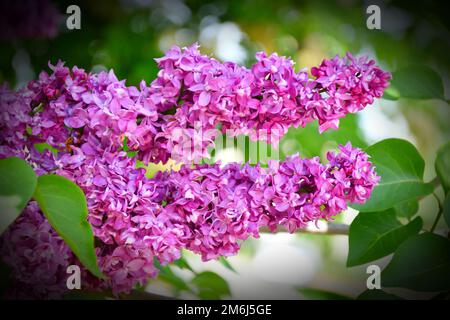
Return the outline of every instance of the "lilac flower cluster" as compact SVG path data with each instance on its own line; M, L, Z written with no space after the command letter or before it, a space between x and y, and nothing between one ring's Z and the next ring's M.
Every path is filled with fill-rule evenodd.
M38 299L59 298L62 292L67 291L66 282L67 275L66 270L68 265L77 263L73 254L63 240L56 232L42 214L36 202L31 201L17 220L2 234L1 241L1 254L2 262L13 268L13 274L11 288L12 290L8 293L11 298L28 298L32 297Z
M281 224L291 233L312 221L330 218L347 208L347 202L361 203L368 199L378 179L365 153L348 145L340 147L340 152L328 154L329 164L321 164L319 158L305 159L293 155L282 162L272 161L267 168L245 164L183 166L179 172L159 173L152 179L145 178L145 169L137 167L137 161L166 162L182 143L183 135L193 136L198 122L206 132L220 124L223 130L232 130L237 134L249 134L255 139L263 138L253 134L253 129L267 129L273 140L279 139L289 126L305 125L314 119L318 119L322 130L337 125L336 121L347 113L359 110L382 94L390 76L369 62L354 59L326 61L312 73L317 79L309 80L306 71L294 73L292 60L274 55L257 54L257 63L250 70L231 63L222 63L200 54L196 45L183 49L173 47L162 59L156 59L161 71L149 87L143 81L137 89L118 80L112 71L90 74L76 67L69 69L60 62L51 67L52 73L41 72L38 80L30 82L27 88L14 92L4 86L0 88L0 158L17 156L27 160L38 174L55 173L66 177L78 184L85 193L89 211L88 219L94 231L99 266L108 279L102 282L84 270L84 282L97 289L111 288L116 294L127 291L157 275L154 258L164 265L180 258L182 248L201 254L204 260L236 254L241 242L250 236L257 237L260 227L269 227L272 231ZM42 284L37 295L52 297L59 290L65 292L61 267L78 261L48 223L34 202L30 202L23 214L0 239L0 250L3 260L12 267L14 276L23 288L48 281L49 286L47 294ZM207 156L206 148L213 141L214 133L198 140L201 147L199 157ZM37 150L36 145L45 143L53 150ZM138 152L130 158L124 147ZM33 274L43 275L36 280Z
M182 248L201 254L204 261L223 256L230 256L237 253L241 242L250 236L258 237L260 227L267 227L274 231L280 224L290 232L305 227L308 222L320 219L330 219L347 208L347 202L362 203L368 199L374 186L379 180L365 153L348 145L340 147L339 153L328 153L329 164L321 164L319 158L302 159L297 155L289 157L283 162L271 161L268 168L232 163L222 167L218 164L210 165L183 166L180 171L159 173L152 179L146 179L142 168L134 170L134 161L122 152L116 157L108 156L103 159L94 158L90 162L78 157L76 162L71 161L57 172L76 182L85 191L89 210L89 220L94 229L94 234L102 243L97 252L100 266L109 277L106 287L112 287L115 292L129 291L137 283L143 284L157 272L152 263L155 256L163 265L180 258Z
M65 154L56 162L60 168L55 172L66 177L77 183L83 190L86 196L89 213L88 219L93 228L94 236L98 239L97 254L100 268L109 278L101 287L110 287L117 293L129 290L139 282L142 286L151 277L155 277L157 270L153 264L155 255L163 263L168 263L180 258L180 252L172 250L171 243L177 239L177 234L165 222L158 217L162 210L160 201L162 189L158 182L145 178L145 168L136 169L136 159L128 157L125 152L111 153L105 151L101 157L85 154L82 149L77 149L74 155Z
M349 53L342 59L337 56L330 60L325 59L319 67L312 67L311 72L315 79L316 89L326 93L326 97L314 102L315 114L319 122L321 132L329 128L338 129L339 119L343 117L348 113L354 113L362 110L364 107L373 103L375 98L380 98L388 84L391 75L377 67L374 60L368 60L367 56L356 58Z
M167 189L164 193L167 204L162 213L180 228L180 235L178 239L184 243L184 247L201 255L205 261L222 256L230 256L236 254L239 249L239 243L250 236L258 237L258 230L262 227L268 227L274 232L279 224L283 226L291 233L306 226L308 222L331 218L347 208L347 202L362 203L368 199L373 188L380 181L365 153L349 144L340 147L340 153L328 153L329 164L321 164L319 158L303 159L296 155L288 157L285 161L269 161L269 168L263 168L246 164L242 166L237 163L228 164L222 167L218 164L212 165L198 165L192 169L184 165L179 172L161 173L156 178L166 182Z
M364 57L357 60L349 55L342 59L336 56L333 60L324 60L320 66L312 69L313 79L309 78L306 69L296 73L293 67L295 62L285 57L280 57L275 53L269 56L264 53L256 53L257 62L249 69L229 62L223 63L202 54L198 51L198 44L182 49L175 46L167 52L164 57L156 60L160 69L157 79L149 86L149 96L159 112L167 112L174 109L176 113L164 117L161 126L161 133L154 139L163 145L165 141L172 141L166 144L169 154L180 142L175 137L183 139L182 135L173 133L181 128L191 136L196 122L200 121L203 132L212 131L220 124L222 131L233 135L244 134L249 135L254 140L268 139L272 143L277 142L287 131L289 127L304 126L315 119L319 122L319 131L322 132L330 128L338 129L339 119L347 114L359 111L381 96L388 83L390 74L375 66L375 62ZM149 150L145 138L134 142L133 146L142 151L140 155L145 161L155 159ZM214 139L214 134L205 134L199 156L204 158L206 148ZM257 135L262 129L267 134Z

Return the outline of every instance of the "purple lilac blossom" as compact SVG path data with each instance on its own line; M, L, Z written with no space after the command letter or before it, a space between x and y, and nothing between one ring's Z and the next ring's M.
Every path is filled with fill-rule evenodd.
M11 280L12 280L11 290L7 295L12 298L29 298L31 297L39 299L59 298L62 292L67 290L66 283L67 275L66 270L68 265L77 263L74 255L64 241L56 232L40 211L36 201L31 201L20 216L16 220L2 235L0 239L1 253L2 262L12 268Z
M256 54L257 62L249 69L230 62L222 63L199 52L198 44L186 48L172 47L163 58L155 59L160 69L157 77L148 88L150 101L160 113L174 110L174 114L167 115L161 123L161 130L156 140L162 143L173 140L165 145L170 154L179 142L175 137L174 130L181 129L193 138L191 132L199 120L203 131L213 130L220 124L223 133L235 135L244 134L249 135L254 140L269 139L269 143L275 144L287 131L289 127L304 126L313 120L318 119L320 133L330 128L338 129L339 119L350 113L360 111L382 95L391 76L365 57L355 59L349 54L343 58L336 57L331 60L324 60L320 66L311 69L313 78L309 78L306 68L296 73L291 59L273 54L269 56L261 52ZM139 156L144 162L151 161L154 157L147 155L146 141L153 137L149 136L139 139L144 142L144 147L137 141L133 144L134 148L141 150ZM203 139L204 149L214 140L214 135L208 135L208 139ZM265 130L266 134L258 135L259 130ZM200 152L199 156L204 157L206 153Z
M69 69L60 62L50 67L52 73L43 72L23 90L14 92L4 86L0 88L0 158L18 156L28 161L38 174L55 173L66 177L78 184L85 193L89 211L88 219L96 237L96 252L101 270L109 277L106 281L100 281L84 270L85 283L96 289L111 288L115 294L129 291L137 284L144 284L158 273L153 263L156 257L163 265L180 258L183 248L200 254L204 260L236 254L242 241L251 236L258 237L261 226L274 230L281 224L290 232L305 227L308 222L329 219L347 208L347 203L362 203L368 199L374 186L379 180L366 154L348 144L335 153L328 153L328 164L321 164L319 158L302 159L296 154L282 162L271 161L268 168L243 164L183 166L180 171L159 173L152 179L146 178L144 168L136 168L137 160L166 162L187 136L194 135L198 122L206 132L221 123L223 129L235 130L235 134L252 134L253 129L268 129L274 140L279 139L289 126L303 125L317 118L322 129L348 113L358 111L381 95L389 76L370 61L353 59L326 61L312 72L316 80L309 80L306 71L294 73L292 60L275 55L257 54L257 63L249 70L231 63L222 63L200 54L195 45L184 49L174 47L157 61L161 70L156 80L148 87L143 81L137 89L118 80L112 71L92 75L76 67ZM33 201L2 237L0 250L3 260L13 268L13 276L23 289L37 284L38 291L28 290L31 296L50 297L64 293L66 288L61 266L76 263L76 259L39 210ZM207 156L206 149L214 137L199 140L199 157ZM43 249L43 261L29 258L37 243ZM45 143L58 152L47 150L38 152L35 145ZM126 140L129 149L137 151L137 155L131 158L123 149ZM48 276L34 282L32 273ZM22 297L27 290L21 290L11 294ZM322 97L323 91L329 91L326 99ZM43 237L41 230L47 230L47 238ZM46 292L43 279L50 285Z
M200 254L205 261L222 256L230 256L236 254L239 249L239 244L250 236L257 237L259 228L267 227L274 232L280 224L289 232L294 232L300 228L306 227L307 223L323 219L329 220L347 208L347 203L363 203L369 198L372 190L379 180L366 154L349 143L340 147L339 153L328 152L327 156L329 160L328 164L321 164L319 158L303 159L296 155L290 156L284 161L269 161L269 168L236 163L228 164L222 167L218 164L210 165L198 165L192 169L184 165L179 172L160 173L156 179L165 180L168 187L165 199L167 203L162 214L175 223L188 225L188 231L183 230L183 237L179 238L187 249Z

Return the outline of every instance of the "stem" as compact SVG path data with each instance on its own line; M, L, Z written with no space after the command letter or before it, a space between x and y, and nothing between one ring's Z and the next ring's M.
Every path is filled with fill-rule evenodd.
M433 192L433 196L434 196L438 204L439 210L434 222L430 230L430 232L433 232L435 229L443 213L443 208L441 203L438 197L435 192Z
M438 176L437 176L428 183L432 184L434 187L435 188L436 188L441 184Z
M329 223L327 224L327 228L326 230L314 229L316 230L304 229L300 229L296 232L303 233L315 234L334 235L348 235L349 233L349 225L340 223ZM265 227L260 229L261 234L262 233L274 233ZM275 232L285 232L287 231L281 228L279 226Z
M434 190L440 186L441 184L441 183L438 176L434 177L430 182L427 183L432 185ZM421 196L416 199L419 201L429 196L430 195L425 195L427 196Z

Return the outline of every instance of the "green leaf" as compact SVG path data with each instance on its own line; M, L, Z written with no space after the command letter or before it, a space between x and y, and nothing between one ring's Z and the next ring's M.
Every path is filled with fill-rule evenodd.
M91 227L87 220L88 213L86 201L85 197L81 189L73 182L61 176L53 175L43 175L38 178L38 183L34 195L34 197L52 226L65 241L83 265L94 275L100 278L104 278L97 264L97 259L94 248L94 239Z
M136 168L144 168L146 171L145 176L149 179L153 178L159 171L164 171L166 168L161 162L157 164L152 163L144 164L142 161L138 160L136 162Z
M297 288L301 295L308 300L351 300L351 297L350 297L336 293L324 290L311 288Z
M400 139L385 139L367 148L366 151L371 157L372 162L376 168L376 172L381 178L380 182L375 187L370 198L365 204L361 205L356 204L351 206L360 211L368 211L372 212L385 210L390 208L401 202L415 199L430 194L433 190L432 184L423 182L423 177L425 162L414 146L410 142Z
M228 284L223 278L214 272L207 271L198 274L191 280L192 284L196 286L198 290L198 296L203 299L219 299L224 296L231 294Z
M0 210L1 214L0 221L0 234L13 222L22 211L32 196L36 186L37 180L36 176L32 168L24 160L14 157L3 159L0 160Z
M447 142L438 149L437 156L435 163L436 172L443 187L446 194L448 194L450 190L450 142Z
M444 218L448 226L450 227L450 194L448 194L445 199L443 205L443 212Z
M161 265L157 259L155 259L155 265L160 271L157 278L164 282L169 284L174 287L176 292L183 291L191 291L191 290L184 280L175 274L168 265L165 266Z
M56 154L58 153L58 150L47 143L37 143L33 145L35 146L34 147L38 152L42 153L46 150L48 150L53 153Z
M384 292L383 290L374 289L372 290L367 290L365 291L357 297L357 300L405 300L395 295Z
M395 251L398 246L409 237L418 233L422 227L422 221L420 217L415 219L406 225L402 225L396 218L396 212L392 209L381 212L361 212L353 221L349 230L349 251L347 261L347 266L353 266L362 264L379 259Z
M414 290L431 292L446 291L450 290L450 240L444 237L430 233L424 233L410 238L400 245L389 264L383 271L381 275L382 285L386 287L402 287Z
M402 217L405 218L410 219L417 213L419 208L419 204L417 200L411 200L409 201L405 201L398 204L394 206L394 209L398 217Z
M424 65L417 66L411 66L403 68L393 72L393 77L391 83L391 90L397 91L401 97L405 98L420 99L445 99L443 82L439 74L429 67Z
M195 272L182 255L181 258L173 262L174 265L182 269L185 269L190 271L194 273L196 273Z
M398 91L398 90L391 86L387 87L389 88L386 88L382 97L383 99L390 100L397 100L400 98L400 94Z
M222 265L231 271L237 273L237 272L225 257L221 256L220 256L218 260Z
M126 152L128 157L134 157L137 153L137 151L130 151L130 149L128 145L128 137L125 136L123 140L123 145L122 150Z

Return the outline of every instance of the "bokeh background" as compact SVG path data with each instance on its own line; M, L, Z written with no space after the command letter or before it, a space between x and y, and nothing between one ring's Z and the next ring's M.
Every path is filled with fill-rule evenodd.
M150 83L158 72L154 60L174 44L181 46L199 42L202 51L224 61L232 61L246 65L251 65L256 51L276 52L289 56L295 61L297 70L318 65L322 59L345 54L348 50L355 55L368 54L384 69L393 71L406 66L425 65L437 72L443 80L447 98L449 91L449 54L450 50L449 23L445 2L421 1L365 1L351 0L329 1L246 0L230 1L132 0L60 1L0 1L0 83L8 83L10 87L19 88L38 75L41 70L48 70L48 62L56 63L60 58L69 66L76 66L95 72L112 68L118 77L126 80L128 85L136 85L142 80ZM344 235L280 234L263 234L260 239L246 241L238 255L227 260L236 271L231 270L218 261L203 262L196 256L187 253L185 258L196 271L210 270L216 272L228 282L232 299L262 298L330 298L330 292L354 297L366 289L366 265L350 268L345 267L349 239ZM315 123L303 129L291 129L280 143L281 157L298 152L304 156L323 156L326 151L348 141L362 148L382 139L394 137L407 139L415 145L426 160L425 181L431 180L435 175L433 165L437 148L450 137L448 100L393 100L381 99L360 113L348 116L341 121L340 129L319 135ZM174 279L189 280L193 275L191 271L174 266L169 269L174 273L171 280L161 278L151 281L145 290L166 295L178 293L180 297L193 297L191 293L179 289ZM369 30L366 26L366 7L375 3L381 7L381 30ZM68 30L66 26L66 7L75 3L81 8L81 30ZM432 223L437 204L431 195L421 202L419 211L426 227ZM215 156L223 161L240 161L243 157L242 150L225 150ZM339 222L350 224L356 213L350 209L338 218ZM29 9L22 11L21 2L27 3ZM383 266L389 257L375 263Z

